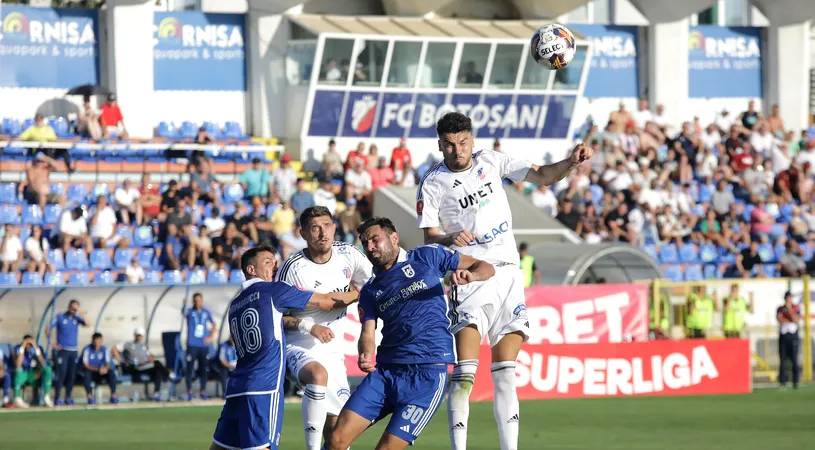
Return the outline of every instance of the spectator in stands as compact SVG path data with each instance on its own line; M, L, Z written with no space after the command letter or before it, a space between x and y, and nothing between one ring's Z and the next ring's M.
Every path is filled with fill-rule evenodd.
M188 173L191 169L199 167L202 161L208 162L211 168L213 162L212 158L207 156L205 152L201 150L194 150L190 152L190 163L188 167ZM205 127L201 126L197 133L194 143L198 145L211 145L215 143L215 140L211 134L207 131Z
M183 198L182 194L179 190L178 183L176 180L170 180L170 182L168 183L166 191L162 194L161 207L161 213L167 214L171 212L171 210L175 209L179 200Z
M356 240L355 230L362 222L362 218L360 213L356 208L357 202L353 197L345 201L346 209L339 214L338 219L340 223L345 242L350 243L354 243Z
M335 140L331 139L328 145L328 151L323 155L322 166L323 176L329 179L342 179L344 173L344 169L341 157L336 150L336 144Z
M556 197L549 186L541 184L531 193L531 200L533 205L551 217L558 215L558 202Z
M92 343L84 347L82 354L82 361L84 368L83 379L89 406L97 403L93 393L92 384L100 385L107 382L111 392L110 403L116 404L120 402L116 394L117 380L115 365L110 352L103 344L103 335L97 332L92 335Z
M76 377L78 357L78 326L87 326L86 314L79 309L80 305L79 300L71 299L66 311L55 315L45 331L46 336L49 336L54 352L54 359L56 372L55 389L55 397L57 406L63 404L60 394L63 386L65 386L64 404L73 405L73 400L71 396Z
M179 197L175 203L175 205L172 209L168 211L166 219L166 225L174 225L186 233L184 227L193 226L193 219L191 214L187 210L187 199Z
M46 121L43 115L39 113L35 115L35 122L17 138L22 141L36 142L42 144L56 142L57 138L55 131ZM68 149L62 148L42 147L37 149L34 153L35 160L41 160L47 162L56 169L56 158L62 158L65 163L66 169L69 173L73 173L74 170L71 164L71 158Z
M105 249L111 246L118 246L126 248L129 243L128 239L117 234L117 219L115 211L109 204L106 196L101 195L97 197L97 202L90 220L91 229L90 234L97 248Z
M320 186L315 191L313 195L315 204L317 206L322 206L327 208L333 217L336 216L337 206L337 200L333 189L333 185L330 179L325 178L320 181Z
M286 259L290 256L306 247L306 241L302 236L301 227L298 220L294 224L293 229L281 235L278 235L280 246L280 252L283 259Z
M56 228L56 247L61 248L65 256L71 248L83 248L89 254L93 249L93 241L89 233L87 221L84 216L84 211L81 206L77 206L71 209L63 211Z
M298 177L296 172L291 166L291 155L283 155L280 160L280 166L272 175L272 183L275 191L283 202L283 200L288 202L293 194L296 181Z
M135 224L141 224L143 217L142 208L139 201L141 195L129 178L124 180L123 185L115 189L113 198L117 209L117 213L122 224L126 225Z
M520 257L520 267L524 276L524 287L527 288L535 284L540 284L542 280L542 276L535 263L535 258L528 253L528 243L523 242L519 245L518 250Z
M801 319L800 306L793 303L793 298L791 292L786 292L784 299L785 303L777 309L777 320L779 324L779 357L780 359L778 379L781 386L785 387L788 379L787 362L791 367L793 388L797 389L800 373L798 360L798 356L800 345L800 339L798 331Z
M615 210L610 212L606 217L606 222L605 224L614 240L632 243L636 243L636 232L632 229L629 218L629 211L628 204L624 202L620 202ZM576 218L579 222L579 213Z
M785 252L779 258L780 274L784 277L793 277L797 278L807 274L807 265L803 258L804 254L799 245L795 240L790 239L785 242Z
M388 166L386 158L384 156L379 158L377 167L368 170L372 180L372 186L374 191L380 189L380 188L389 186L393 184L395 180L395 175L393 169Z
M248 239L242 234L238 232L235 223L228 223L223 234L219 237L212 240L212 245L216 262L239 267L239 259L238 250L248 244Z
M635 127L640 130L644 130L647 123L653 121L653 113L649 109L648 104L648 100L644 98L641 98L638 103L638 110L634 112L632 117Z
M42 227L38 225L34 225L31 230L31 234L26 240L23 245L24 249L24 256L29 262L30 271L35 272L39 272L41 277L44 275L48 262L47 256L50 248L48 240L44 237Z
M750 143L754 151L755 151L765 159L771 157L771 152L776 144L776 139L768 130L767 126L762 122L756 126L756 132L752 133L750 137Z
M294 222L296 221L296 215L294 211L291 207L288 201L282 201L281 207L273 212L271 218L272 226L273 226L272 230L275 236L280 236L292 230L294 226Z
M26 385L39 386L41 382L44 391L43 400L43 404L48 407L54 406L50 393L52 385L52 370L45 359L42 350L36 343L31 335L26 334L23 338L22 343L14 348L12 355L15 367L13 385L14 405L18 407L25 408L29 406L22 398L22 388Z
M23 260L23 243L21 242L18 229L10 224L5 224L2 230L3 234L0 238L0 272L6 273L11 272L17 272Z
M754 128L763 118L760 112L757 112L755 108L755 103L752 99L748 103L748 110L742 113L738 119L744 129L744 133L748 135Z
M352 198L356 199L358 204L369 204L369 198L372 193L372 181L369 173L364 170L364 161L357 159L354 163L354 168L346 171L345 178L346 200Z
M306 183L303 178L298 178L296 182L296 191L292 196L290 201L292 209L297 217L307 208L314 206L315 202L313 194L307 190Z
M357 161L361 161L363 169L369 166L368 156L365 149L365 143L360 141L355 149L351 150L348 154L344 165L344 169L346 172L350 169L356 167Z
M167 234L165 238L160 258L161 265L167 270L179 270L181 267L182 255L189 242L182 228L174 224L167 224Z
M411 162L407 162L402 173L398 175L394 173L396 184L402 187L415 187L417 184L414 171Z
M82 107L78 118L77 133L94 141L98 141L102 139L103 135L103 131L100 122L100 116L98 111L91 105L91 101L89 97L84 97Z
M723 180L718 182L717 189L712 195L711 201L711 205L714 211L721 217L729 213L731 206L736 202L735 195L727 189L728 185L727 181Z
M671 127L668 119L665 115L665 108L663 104L658 104L655 111L656 113L653 118L653 122L662 134L666 134L670 131Z
M433 153L429 153L425 161L418 167L417 171L417 175L421 180L430 168L439 163L439 161Z
M495 139L493 143L493 151L498 152L502 152L501 147L501 143L499 139Z
M767 238L774 240L781 236L773 235L773 225L775 224L775 220L771 214L766 210L766 203L764 199L760 197L753 197L751 200L755 205L750 214L751 238L756 241L760 241Z
M139 261L138 257L133 257L129 265L125 269L125 277L127 282L131 284L138 284L143 283L146 279L146 275Z
M194 397L192 388L193 378L197 364L199 383L199 393L202 400L209 399L206 391L207 373L209 362L209 347L212 341L215 329L215 323L212 315L208 309L204 308L204 300L202 294L196 292L193 296L193 307L188 309L188 298L183 300L183 312L186 318L187 334L187 341L186 358L187 366L186 381L188 400L192 401Z
M459 79L459 83L472 84L476 84L480 86L483 82L483 76L477 69L476 63L473 61L468 61L465 66L464 70L462 70Z
M239 178L239 182L243 187L246 200L256 196L267 198L269 194L274 188L271 182L271 176L268 170L263 166L260 158L256 157L252 159L252 166L243 172Z
M189 194L190 199L192 205L197 205L199 201L217 206L220 204L220 195L216 195L218 191L222 192L223 189L212 172L212 167L207 160L201 159L195 167L194 172L190 175Z
M140 327L134 330L134 340L120 343L111 350L117 359L121 360L124 374L131 375L135 379L141 374L147 374L154 385L153 401L160 401L161 397L161 383L169 381L170 373L165 367L149 350L144 342L144 329Z
M219 357L219 371L223 395L225 395L227 382L230 374L236 368L237 360L237 352L232 337L230 336L229 340L220 344L218 353Z
M41 210L44 211L47 204L57 204L62 205L65 199L60 195L51 193L50 174L55 168L51 162L40 160L34 160L26 169L26 181L25 185L21 184L20 187L24 191L24 196L28 204L39 205Z
M158 185L151 182L149 174L144 174L142 177L142 183L139 191L140 195L138 203L142 213L142 219L137 225L143 225L155 219L158 219L162 211L163 198L159 193Z
M6 356L0 348L0 379L3 385L2 387L3 391L2 396L2 408L12 408L17 407L10 401L12 380L11 374L7 368Z
M626 124L632 121L632 115L627 111L624 103L620 102L619 105L618 110L614 111L610 114L609 121L607 127L607 132L614 134L621 134L624 132Z
M326 81L333 82L341 82L343 78L342 77L342 72L338 66L336 60L332 59L328 59L325 67L323 76Z
M378 162L380 158L378 154L378 148L376 144L372 144L368 147L368 151L366 161L366 170L370 170L369 171L378 167Z
M403 172L405 165L412 163L411 153L407 147L407 139L403 137L400 140L399 145L392 150L390 166L394 174Z
M734 282L731 286L731 291L729 295L723 299L723 330L726 338L740 338L745 325L745 316L747 313L754 314L754 292L749 292L749 304L739 293L739 284Z
M731 276L745 278L750 278L753 270L757 269L757 276L763 277L762 257L759 253L759 241L755 239L750 241L749 247L744 249L737 255L735 265L733 268L735 272L730 274Z
M188 227L189 244L186 250L186 259L188 267L209 267L210 260L210 256L213 250L212 245L212 241L208 234L207 229L203 227L198 229L197 235L192 229L192 227Z
M204 227L207 231L208 236L212 239L219 237L223 231L226 226L226 222L221 216L221 210L217 207L213 207L211 211L210 217L204 218L203 223Z
M574 209L574 205L570 198L565 198L560 203L560 210L555 218L567 228L579 235L582 231L582 225L580 221L580 214Z
M128 139L128 135L121 111L115 94L108 94L107 101L101 108L100 123L102 127L104 138L115 138Z

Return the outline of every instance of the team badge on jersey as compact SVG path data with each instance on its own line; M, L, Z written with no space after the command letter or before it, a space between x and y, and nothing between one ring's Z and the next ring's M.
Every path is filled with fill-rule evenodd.
M351 279L352 275L352 272L350 268L349 267L345 267L343 270L343 272L344 276L348 279Z
M477 172L479 179L484 180L486 176L484 173L483 168L479 168Z
M418 200L416 206L417 215L421 216L422 215L424 203L423 200Z
M414 277L415 273L415 272L411 265L409 264L408 264L402 267L402 269L403 273L409 278L410 278Z

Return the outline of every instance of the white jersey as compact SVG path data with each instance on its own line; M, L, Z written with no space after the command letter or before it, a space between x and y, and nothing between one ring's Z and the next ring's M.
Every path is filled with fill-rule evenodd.
M322 264L313 263L302 250L291 256L282 264L275 277L276 281L283 281L304 290L308 290L319 293L349 292L352 283L358 290L372 277L372 265L364 254L354 246L341 242L333 242L330 260ZM317 324L331 328L335 336L331 342L323 344L309 334L298 331L286 330L286 342L309 350L317 345L326 346L321 350L333 351L332 347L337 347L336 351L340 351L339 346L342 340L346 318L346 309L326 311L317 310L289 311L290 316L301 318L309 317Z
M472 154L472 168L461 172L451 172L443 161L430 168L418 186L417 194L418 228L440 227L446 235L468 230L475 235L475 239L466 247L457 249L463 254L493 263L519 264L519 257L512 229L512 214L502 184L504 177L516 182L523 181L531 167L531 163L511 158L502 153L489 150L483 150Z

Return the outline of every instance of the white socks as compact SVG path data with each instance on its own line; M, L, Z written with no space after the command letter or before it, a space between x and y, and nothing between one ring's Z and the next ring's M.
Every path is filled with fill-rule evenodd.
M306 450L320 450L323 436L323 431L326 420L326 403L325 399L327 387L308 383L305 387L301 410L305 433Z
M465 450L467 445L467 427L469 415L469 399L473 386L478 364L478 360L461 360L454 366L448 398L448 422L450 429L450 439L453 450Z
M515 369L516 365L515 361L502 361L491 364L491 372L494 385L494 415L498 427L501 450L518 450L519 423L519 402L516 389Z

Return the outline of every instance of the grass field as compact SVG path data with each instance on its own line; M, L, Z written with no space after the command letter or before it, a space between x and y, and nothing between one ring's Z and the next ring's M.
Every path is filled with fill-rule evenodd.
M615 398L522 402L520 449L575 450L619 449L624 450L759 450L776 449L791 450L815 448L815 388L804 388L798 391L761 390L749 395L734 396ZM65 450L207 449L220 407L205 407L31 412L0 414L0 447L4 450L23 450L53 448ZM498 445L491 403L473 404L470 420L469 450L497 450ZM414 448L427 449L449 449L446 415L443 407L423 433ZM280 449L303 449L299 404L287 404ZM365 433L353 448L360 450L373 448L383 428L381 424Z

